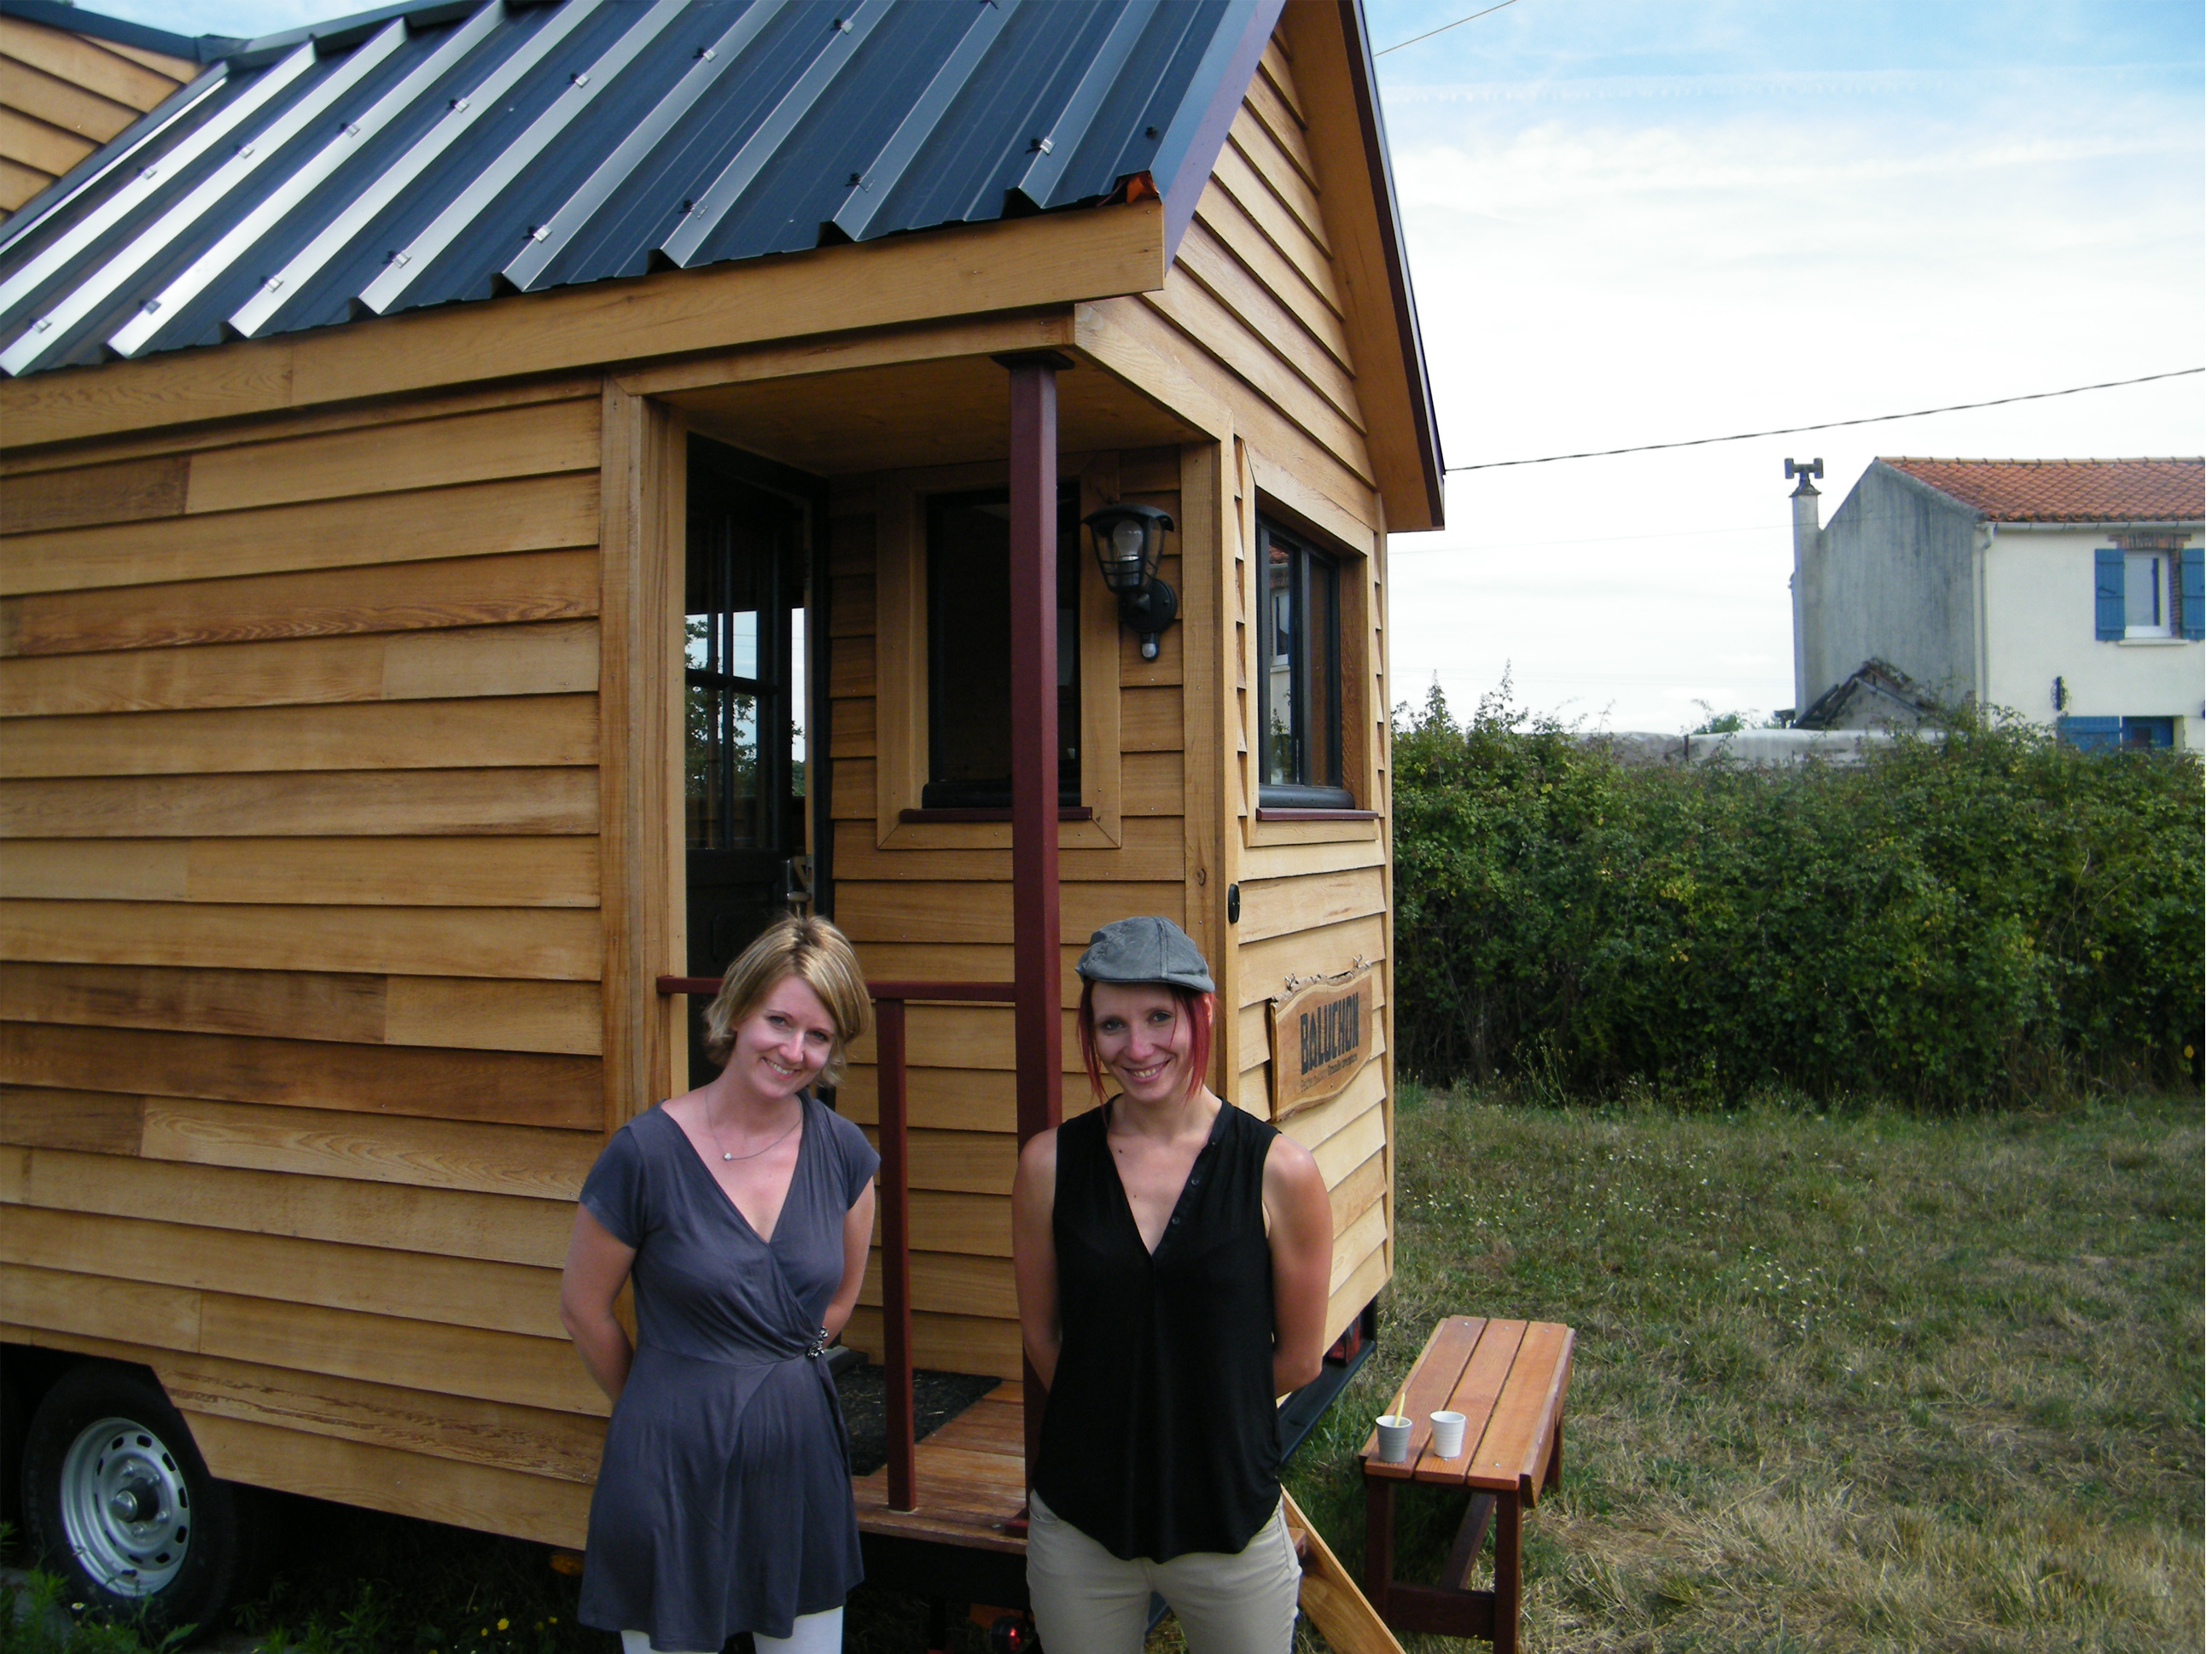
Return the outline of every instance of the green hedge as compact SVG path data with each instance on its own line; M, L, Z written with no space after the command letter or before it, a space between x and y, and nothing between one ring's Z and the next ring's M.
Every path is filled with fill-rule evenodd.
M1401 709L1395 733L1396 1042L1407 1070L1432 1079L1519 1079L1548 1092L1607 1094L1638 1086L1722 1099L1779 1086L1829 1098L1857 1093L1941 1104L2024 1100L2090 1075L2179 1083L2202 1049L2204 1016L2204 771L2194 754L2082 753L2028 726L1960 718L1942 742L1902 741L1860 767L1628 767L1575 731L1516 712L1501 689L1462 727L1435 690L1418 716Z

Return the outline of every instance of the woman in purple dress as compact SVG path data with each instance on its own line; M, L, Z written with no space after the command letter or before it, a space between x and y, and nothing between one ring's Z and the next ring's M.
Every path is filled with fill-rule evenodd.
M870 1027L870 1004L860 969L843 935L822 919L781 919L732 964L705 1015L706 1048L725 1067L708 1085L650 1109L617 1132L584 1183L564 1273L561 1315L591 1374L615 1403L591 1508L579 1619L622 1634L626 1654L713 1654L735 1632L750 1632L762 1651L831 1654L842 1645L844 1597L862 1573L844 1427L823 1350L849 1319L860 1290L873 1220L876 1154L859 1129L810 1096L811 1084L835 1082L849 1045ZM623 1281L632 1283L638 1336L635 1350L613 1310Z

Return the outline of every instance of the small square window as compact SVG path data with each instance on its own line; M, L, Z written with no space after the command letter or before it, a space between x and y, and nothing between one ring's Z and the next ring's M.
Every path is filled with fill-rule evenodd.
M1261 689L1261 804L1348 810L1355 802L1343 783L1338 563L1334 556L1263 520L1260 525L1260 550L1266 577L1257 662Z

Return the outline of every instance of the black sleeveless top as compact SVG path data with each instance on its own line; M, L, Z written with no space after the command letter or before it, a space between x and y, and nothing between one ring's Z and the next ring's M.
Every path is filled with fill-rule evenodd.
M1276 1130L1224 1102L1155 1252L1147 1254L1107 1143L1108 1108L1093 1110L1059 1127L1054 1228L1063 1342L1047 1405L1035 1486L1052 1511L1123 1560L1242 1550L1278 1507L1280 1452L1273 1381L1274 1323L1272 1262L1262 1211L1263 1167Z

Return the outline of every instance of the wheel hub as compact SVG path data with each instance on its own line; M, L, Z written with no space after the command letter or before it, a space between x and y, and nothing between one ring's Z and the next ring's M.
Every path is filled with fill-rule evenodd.
M149 1596L169 1584L182 1566L189 1546L191 1516L184 1472L169 1447L158 1435L132 1420L116 1417L97 1420L80 1432L64 1456L60 1485L60 1514L70 1547L90 1577L118 1596Z

